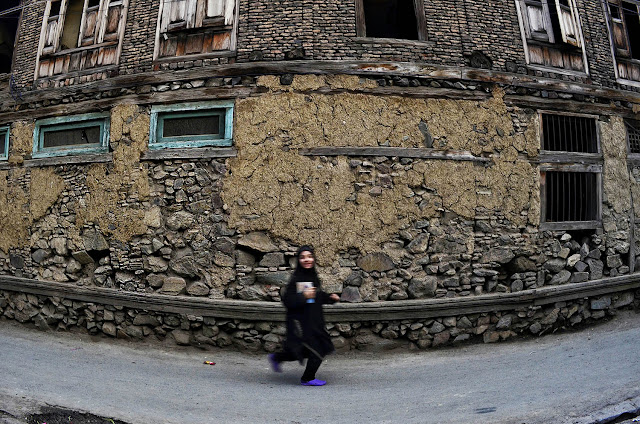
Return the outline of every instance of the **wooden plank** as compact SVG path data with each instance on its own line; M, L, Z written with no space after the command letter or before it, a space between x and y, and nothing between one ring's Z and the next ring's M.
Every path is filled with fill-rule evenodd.
M185 43L185 54L195 54L203 52L203 44L204 34L200 33L192 34L187 35Z
M529 45L529 49L530 61L532 63L543 65L545 64L543 49L541 47L537 46Z
M117 48L115 47L111 47L107 48L104 48L103 51L104 57L103 55L102 66L116 64L117 62Z
M169 36L167 40L161 40L162 44L161 51L161 56L166 57L166 56L170 56L172 57L176 55L177 43L177 37L175 36Z
M222 33L218 33L214 34L213 39L212 49L215 50L228 50L230 45L230 34L229 32L226 32Z
M539 155L536 162L543 163L543 162L552 163L568 163L591 164L603 164L603 159L601 153L588 153L566 152L540 151Z
M26 167L34 167L55 166L75 164L98 163L113 162L113 157L112 153L104 153L102 154L86 154L43 158L31 159L24 161L23 166Z
M177 37L176 44L177 42L176 49L176 56L183 56L185 53L185 48L186 36L183 34L179 34Z
M594 172L598 173L602 171L603 164L576 164L554 163L539 163L540 170L545 171L575 172Z
M550 66L560 68L566 67L565 66L565 58L563 57L563 53L555 49L549 49L550 59L549 67Z
M495 294L453 298L374 302L351 304L347 303L325 306L325 319L330 322L375 321L445 317L505 310L512 310L598 296L640 288L640 274L629 275L592 281L533 289L515 293ZM0 276L0 290L61 298L98 304L122 306L136 309L170 313L185 313L191 315L234 319L284 321L284 309L280 302L227 300L130 292L98 287L77 286L72 284L43 281L7 276Z
M582 222L541 222L539 229L542 231L572 231L590 229L602 228L602 223L599 221L584 221Z
M304 156L376 156L399 157L442 160L469 161L487 163L492 162L489 158L474 156L471 152L451 150L442 151L426 148L407 148L385 147L334 147L327 146L323 147L319 147L300 149L299 153Z
M400 75L427 78L466 80L489 82L519 86L527 88L549 90L593 96L636 103L640 103L640 93L574 82L561 81L554 79L480 69L463 69L445 66L421 65L410 63L373 63L365 61L308 61L302 60L282 62L256 62L219 65L214 68L195 68L171 72L160 72L117 76L97 83L53 89L36 90L23 93L24 103L37 102L46 99L61 99L66 96L78 94L87 90L97 92L137 86L145 84L156 84L183 80L250 75L278 75L286 73L301 74L344 74L375 78L385 75ZM589 110L594 109L594 104L556 99L543 99L530 96L519 96L507 95L512 104L529 104L534 106L541 102L545 104L568 106L582 105ZM466 93L470 99L479 96L476 92L468 90L450 90ZM609 104L596 105L604 110L613 110ZM2 106L9 105L10 99L0 99ZM235 52L221 52L220 54L234 56ZM404 90L400 87L392 87L397 90ZM624 112L625 108L618 108L619 111ZM176 59L166 59L171 62Z
M204 34L202 53L209 53L213 51L213 46L214 34L209 31Z
M205 159L220 158L237 157L237 150L234 148L217 147L219 148L209 147L203 147L199 148L179 149L171 149L149 150L143 153L140 160L162 160L185 159Z

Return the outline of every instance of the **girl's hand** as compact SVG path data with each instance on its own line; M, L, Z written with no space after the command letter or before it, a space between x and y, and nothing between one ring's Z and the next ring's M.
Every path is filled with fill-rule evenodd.
M331 294L330 297L333 301L338 302L340 301L340 297L336 294Z

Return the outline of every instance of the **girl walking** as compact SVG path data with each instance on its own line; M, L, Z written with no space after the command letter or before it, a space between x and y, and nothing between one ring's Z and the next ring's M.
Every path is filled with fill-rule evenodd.
M326 355L334 351L334 347L326 330L322 307L323 304L331 304L339 301L339 297L336 293L330 295L322 291L315 267L315 260L313 248L309 246L301 246L297 253L297 265L282 299L287 311L286 320L287 333L283 351L269 355L269 361L273 370L281 373L281 362L298 360L302 365L304 358L308 358L306 367L300 383L305 386L324 386L327 382L316 378L316 373Z

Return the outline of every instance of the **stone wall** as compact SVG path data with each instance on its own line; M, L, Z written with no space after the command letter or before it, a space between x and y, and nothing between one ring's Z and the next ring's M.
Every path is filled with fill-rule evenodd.
M505 87L484 88L485 101L365 95L362 90L379 88L380 81L351 76L298 76L287 82L269 75L248 81L263 94L235 100L234 140L235 158L147 160L150 106L121 103L111 109L110 161L106 163L70 164L43 167L19 166L29 161L34 121L14 122L11 131L10 167L0 171L0 227L8 229L0 234L0 270L2 274L141 292L221 298L277 301L293 267L292 254L302 243L316 246L321 275L327 290L339 293L344 301L359 302L468 296L518 291L545 286L580 282L629 273L638 251L630 252L630 217L637 211L630 199L639 186L628 172L622 118L603 115L598 122L603 152L603 228L592 231L539 231L540 185L536 159L539 151L538 116L534 110L504 103ZM303 150L323 147L430 147L434 152L465 151L477 161L457 160L455 156L441 159L423 159L395 156L307 156ZM196 81L149 88L153 92L192 90ZM480 88L460 83L462 92Z
M141 340L160 341L170 345L194 346L204 349L215 347L232 347L240 350L273 352L281 348L287 330L282 322L252 321L180 314L158 313L124 307L74 301L57 297L48 297L4 291L0 291L0 315L2 320L10 319L48 331L80 331L99 336L135 341ZM588 299L556 303L542 307L527 307L512 311L464 315L418 320L350 322L332 322L327 324L327 328L338 351L359 350L387 350L396 348L423 349L472 342L491 343L522 336L539 336L547 333L574 328L614 316L622 309L636 308L640 307L640 291L635 290Z

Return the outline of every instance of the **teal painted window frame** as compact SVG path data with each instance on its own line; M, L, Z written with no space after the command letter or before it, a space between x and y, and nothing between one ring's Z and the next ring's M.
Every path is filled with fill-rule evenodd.
M8 126L0 126L0 143L4 145L4 153L0 155L0 161L3 161L8 160L9 147L10 131L10 127Z
M108 151L110 131L110 117L109 113L92 113L65 117L60 117L44 119L36 121L33 143L33 152L32 156L35 158L56 157L61 156L104 153ZM100 137L99 142L75 147L73 145L53 147L44 147L44 137L47 132L51 132L72 129L77 129L95 126L100 126Z
M151 106L150 131L149 145L150 149L191 148L204 147L227 147L233 145L233 121L234 101L210 101L207 102L183 103L179 104ZM208 135L191 135L183 136L163 137L164 119L211 116L218 114L222 108L223 114L223 124L221 127L224 131L221 138L214 138Z

